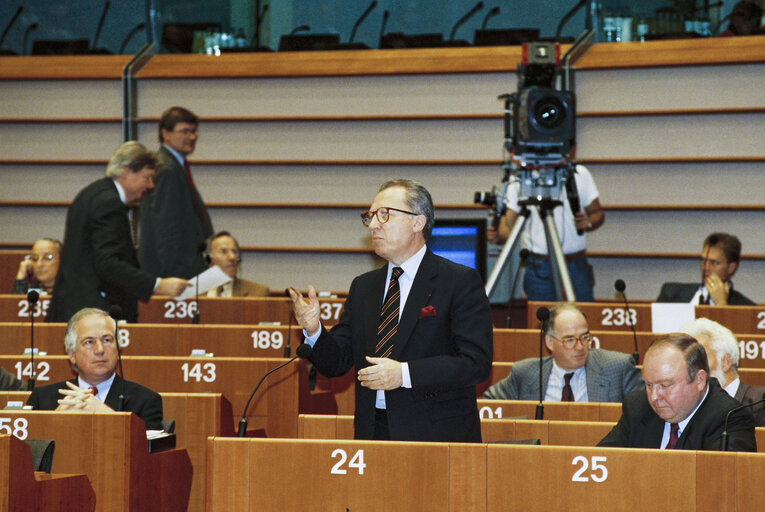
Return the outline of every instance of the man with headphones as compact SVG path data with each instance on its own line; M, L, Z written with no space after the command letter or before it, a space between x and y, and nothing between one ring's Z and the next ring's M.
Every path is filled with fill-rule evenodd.
M207 239L206 246L205 260L208 266L216 265L233 280L228 283L207 292L207 297L247 297L268 296L270 292L267 286L238 277L241 258L238 241L227 231L219 231Z

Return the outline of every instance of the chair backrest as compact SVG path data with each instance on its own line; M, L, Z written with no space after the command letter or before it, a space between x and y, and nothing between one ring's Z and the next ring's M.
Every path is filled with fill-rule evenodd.
M55 450L55 440L41 440L27 439L25 441L30 448L32 457L34 471L41 471L49 474L51 471L53 455Z
M161 423L162 423L163 431L167 433L174 433L175 427L175 420L173 419L163 419Z

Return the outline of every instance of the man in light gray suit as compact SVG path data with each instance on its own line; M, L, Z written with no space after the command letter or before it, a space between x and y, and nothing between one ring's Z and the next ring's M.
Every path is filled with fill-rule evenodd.
M610 402L620 402L628 392L643 388L643 381L630 355L602 349L590 349L592 339L586 317L579 307L572 303L561 303L550 309L550 316L545 326L545 344L552 355L543 359L542 370L543 396L545 401ZM539 358L530 358L515 363L509 376L489 388L482 396L486 399L539 400Z

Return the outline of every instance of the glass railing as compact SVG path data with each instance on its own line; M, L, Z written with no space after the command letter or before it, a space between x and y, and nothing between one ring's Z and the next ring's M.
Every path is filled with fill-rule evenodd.
M0 51L6 54L83 54L90 53L133 54L148 40L157 41L160 53L219 53L241 51L267 51L441 47L515 45L531 40L571 41L588 27L595 28L598 42L616 42L689 37L716 37L733 26L736 33L760 31L762 11L753 0L742 1L750 7L745 13L733 0L585 0L579 1L439 0L139 0L112 2L101 0L16 0L0 4Z

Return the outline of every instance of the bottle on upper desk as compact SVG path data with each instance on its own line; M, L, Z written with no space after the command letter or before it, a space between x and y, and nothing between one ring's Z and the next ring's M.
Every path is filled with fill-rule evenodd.
M243 28L239 28L235 36L235 46L238 48L242 48L247 46L246 37L245 33Z
M636 40L641 42L645 42L650 30L649 27L648 17L645 13L641 13L636 17L637 21L636 30Z
M617 26L616 19L612 12L605 12L602 17L603 29L603 42L617 42Z

